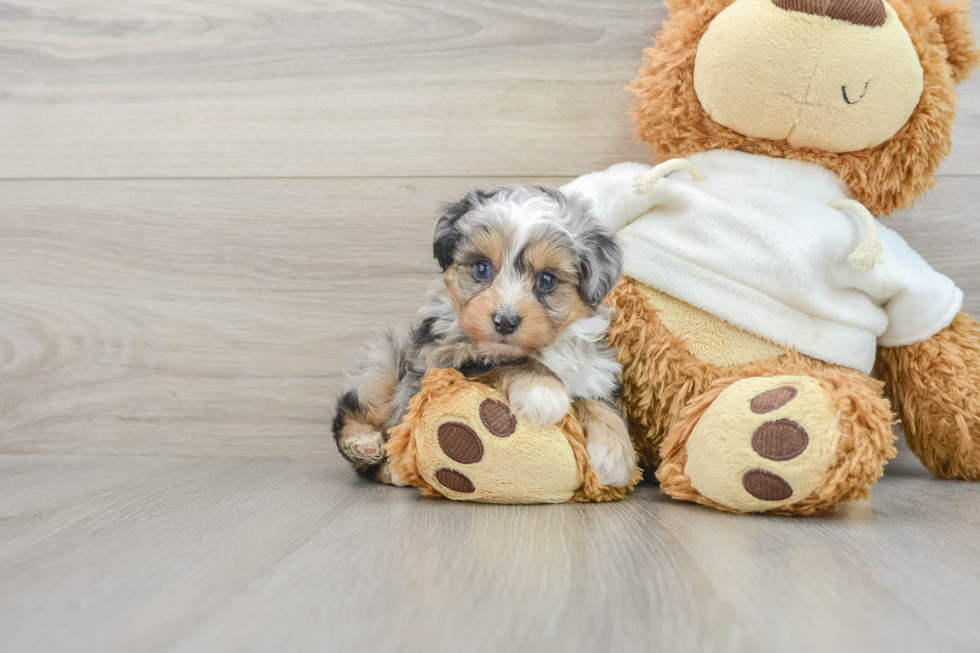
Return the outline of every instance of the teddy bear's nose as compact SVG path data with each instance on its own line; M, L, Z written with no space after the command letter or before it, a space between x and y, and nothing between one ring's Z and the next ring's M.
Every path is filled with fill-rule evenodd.
M773 0L774 4L779 8L790 11L796 11L818 16L823 16L848 22L857 25L875 27L883 25L886 19L886 14L883 0Z

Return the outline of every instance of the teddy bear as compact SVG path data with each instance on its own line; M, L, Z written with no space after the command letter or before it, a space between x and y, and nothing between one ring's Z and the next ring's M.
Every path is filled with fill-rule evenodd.
M963 293L916 254L897 233L875 219L907 206L935 184L935 170L950 148L956 105L955 87L979 62L964 4L927 0L673 0L669 18L634 82L636 134L662 163L654 168L627 163L578 179L564 190L588 196L624 245L627 275L609 301L618 309L609 333L624 366L624 401L644 466L654 469L667 495L729 511L808 514L865 496L894 452L891 424L898 415L911 448L935 477L980 480L980 325L961 310Z
M936 184L935 171L949 151L956 107L955 87L980 61L964 3L925 0L669 0L669 15L632 86L636 132L660 164L625 163L579 178L561 189L586 198L625 248L625 277L605 301L616 310L608 335L623 365L623 405L641 465L654 473L668 496L735 513L812 514L867 495L894 451L892 424L901 421L910 448L936 477L980 480L980 325L962 311L963 294L952 281L937 272L879 219L907 206ZM415 442L433 441L447 410L475 422L476 409L438 392L417 403L395 438L394 457L408 481L441 496L468 498L418 470L444 463L419 457ZM493 470L527 455L529 439L524 446L505 451L477 474L484 488L500 484ZM550 481L520 477L506 480L525 503L541 495ZM561 500L583 496L588 457L581 457ZM594 488L590 500L624 497L627 492L605 495Z

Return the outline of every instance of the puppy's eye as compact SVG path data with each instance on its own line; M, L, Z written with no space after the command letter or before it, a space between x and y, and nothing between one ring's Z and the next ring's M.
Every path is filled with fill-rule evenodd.
M538 275L536 282L537 288L542 291L547 292L553 291L557 284L557 278L552 274L547 272L543 272Z
M489 279L492 275L492 267L488 261L480 261L473 265L472 271L474 278L481 281Z

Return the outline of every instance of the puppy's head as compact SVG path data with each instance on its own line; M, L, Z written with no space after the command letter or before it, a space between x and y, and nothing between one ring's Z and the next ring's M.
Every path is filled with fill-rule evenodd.
M610 238L592 215L587 202L544 186L506 186L486 192L474 190L457 202L445 206L434 233L434 255L445 273L446 289L459 317L460 326L485 355L500 358L520 357L553 343L568 325L593 314L617 282L622 272L622 256L618 244Z

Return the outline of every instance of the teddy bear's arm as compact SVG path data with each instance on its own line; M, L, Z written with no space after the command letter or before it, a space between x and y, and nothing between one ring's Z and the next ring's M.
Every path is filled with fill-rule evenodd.
M637 176L650 170L652 166L629 162L614 165L604 171L587 174L561 187L562 192L571 195L577 195L591 203L596 218L602 221L610 232L614 233L645 213L658 203L660 196L655 193L642 195L634 192L634 182Z
M961 311L951 324L928 340L905 346L879 349L878 376L885 380L886 392L902 422L909 446L935 477L980 480L980 323Z

